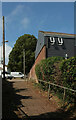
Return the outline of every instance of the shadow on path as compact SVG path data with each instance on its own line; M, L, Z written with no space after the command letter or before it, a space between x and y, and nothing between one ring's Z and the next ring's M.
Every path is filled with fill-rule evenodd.
M2 120L7 119L5 120L9 119L7 120L12 119L14 120L15 118L17 120L18 118L18 117L15 112L16 111L18 111L18 106L23 106L21 102L21 99L32 99L32 97L30 96L22 96L18 94L15 93L17 92L21 92L19 91L28 90L26 88L24 89L14 89L13 87L13 83L15 82L10 82L6 80L2 80Z
M24 113L26 117L25 117L21 120L26 120L25 118L27 118L27 120L40 120L44 119L43 120L45 119L46 120L76 120L76 117L73 116L72 118L73 111L74 113L76 109L74 106L69 108L66 112L65 110L67 106L64 106L62 107L55 112L49 112L38 115L34 116L26 116L26 114Z
M2 105L3 111L2 110L3 115L2 118L6 120L15 120L19 119L15 112L16 111L18 111L18 108L21 109L22 106L23 108L22 102L21 104L21 99L26 99L24 100L28 99L32 99L32 96L24 96L17 94L20 92L25 90L26 92L27 90L27 88L18 89L14 89L13 86L14 82L9 82L5 80L3 80L2 83L2 103L3 101ZM37 120L43 120L41 119L45 120L43 119L47 120L49 119L52 120L58 120L56 119L61 120L76 120L76 117L71 118L71 117L73 113L74 111L75 113L76 107L76 106L72 106L68 108L70 109L66 110L67 106L66 104L65 106L61 107L61 108L54 112L50 112L44 113L39 115L29 116L25 113L23 112L25 111L22 111L25 116L26 117L22 117L22 120L34 120L32 119ZM21 107L19 107L20 105Z
M75 110L75 108L73 107L69 108L66 112L65 110L66 106L63 108L58 109L56 112L49 112L35 116L29 116L28 119L29 120L37 119L35 120L43 119L48 120L46 119L54 120L58 120L56 119L61 120L76 120L76 117L71 117L73 113Z

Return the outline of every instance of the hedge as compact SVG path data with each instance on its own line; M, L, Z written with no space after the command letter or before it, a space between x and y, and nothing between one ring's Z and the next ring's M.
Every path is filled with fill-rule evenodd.
M42 80L49 81L53 82L54 80L53 81L55 67L54 64L55 63L63 60L63 57L56 56L58 57L50 57L46 59L42 60L41 61L40 63L36 65L35 70L37 77L37 78Z
M72 57L66 60L62 57L56 56L58 57L51 57L41 61L40 63L36 65L35 70L37 77L37 78L48 82L49 81L56 84L70 88L76 90L76 57ZM51 91L52 89L55 93L57 92L61 95L59 96L63 96L62 93L63 93L63 89L55 87L56 86L51 86ZM71 100L72 100L72 98L72 97L74 98L75 96L75 94L72 94L72 92L66 90L67 98ZM45 85L43 86L48 87L43 83L40 84ZM75 97L75 99L73 99L74 101L76 99Z
M62 77L63 85L67 87L72 89L76 89L76 57L72 57L66 60L63 60L60 66L60 69L62 73Z

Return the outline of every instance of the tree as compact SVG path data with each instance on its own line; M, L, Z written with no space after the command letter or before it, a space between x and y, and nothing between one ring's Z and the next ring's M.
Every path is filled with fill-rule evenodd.
M9 69L12 71L19 71L23 72L23 49L25 49L25 63L26 75L30 70L31 68L34 63L35 59L35 53L37 38L36 40L35 36L28 34L24 34L24 35L19 37L16 42L9 56L8 70Z

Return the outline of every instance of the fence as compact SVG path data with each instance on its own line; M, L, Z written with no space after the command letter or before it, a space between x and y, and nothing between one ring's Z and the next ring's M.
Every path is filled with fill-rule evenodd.
M75 90L62 86L52 83L48 82L38 79L38 81L43 82L47 84L49 84L48 93L48 98L50 98L50 87L51 85L54 86L64 89L63 100L65 100L66 90L72 91L72 92L76 93L76 90Z

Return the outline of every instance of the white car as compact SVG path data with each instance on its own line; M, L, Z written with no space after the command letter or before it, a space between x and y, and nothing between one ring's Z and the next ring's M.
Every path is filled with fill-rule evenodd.
M24 74L20 72L11 72L11 74L13 77L14 78L24 78Z
M5 71L5 78L10 79L14 78L13 77L9 72ZM3 71L2 73L2 79L3 77Z

